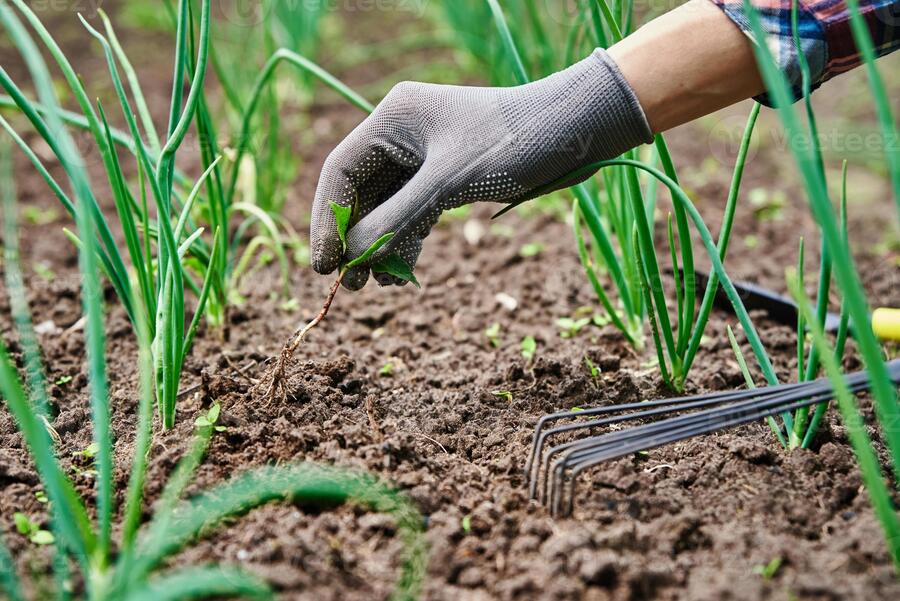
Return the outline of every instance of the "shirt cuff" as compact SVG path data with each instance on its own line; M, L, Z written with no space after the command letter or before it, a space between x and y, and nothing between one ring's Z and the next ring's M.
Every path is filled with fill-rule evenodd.
M802 0L798 2L798 21L799 47L794 43L790 0L753 0L764 30L766 42L779 68L785 76L790 86L793 102L803 97L802 73L800 65L800 56L805 57L810 73L810 92L819 87L824 80L827 63L827 46L825 40L825 33L820 22L806 10ZM756 44L747 14L742 0L709 0L717 6ZM761 104L772 107L773 102L766 93L755 98Z

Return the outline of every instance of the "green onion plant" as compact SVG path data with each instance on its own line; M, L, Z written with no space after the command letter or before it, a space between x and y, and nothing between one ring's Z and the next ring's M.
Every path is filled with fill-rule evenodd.
M42 109L31 102L5 71L0 70L0 83L61 164L77 199L84 199L91 211L91 227L68 234L77 247L85 246L85 231L101 239L95 253L103 271L115 289L135 329L145 328L151 337L157 402L165 427L174 425L177 389L183 363L190 348L212 285L214 270L207 268L199 285L185 272L185 256L204 230L191 225L190 210L210 169L201 176L178 208L175 190L175 157L193 119L205 74L210 18L209 2L204 2L201 20L201 39L196 67L189 72L185 41L188 18L186 8L181 15L169 124L165 137L158 141L152 134L146 144L119 73L119 62L110 40L82 19L89 33L101 43L121 109L129 129L138 171L137 187L130 186L122 166L104 108L99 102L94 106L73 67L35 13L21 0L11 0L59 67L73 96L77 99L85 121L100 154L124 237L132 271L126 268L125 253L121 252L112 236L112 226L100 210L85 162L60 115L60 105L50 72L35 41L16 12L5 1L0 6L0 19L29 69ZM36 168L71 215L76 216L76 204L19 135L0 116L0 123ZM185 286L195 289L197 299L193 319L185 324ZM183 95L181 81L191 81L186 99ZM155 209L155 218L151 219L148 189ZM215 250L205 264L215 265ZM146 103L138 102L139 110L145 112ZM214 250L220 233L214 232ZM148 125L150 119L144 112L143 123ZM123 68L130 74L130 65Z
M865 422L853 395L847 388L840 364L841 350L831 347L797 273L789 271L787 278L789 287L798 305L798 312L808 323L813 346L818 352L825 372L835 390L838 408L846 427L848 438L856 456L863 482L869 495L871 504L884 533L888 549L896 571L900 574L900 522L877 455L867 432ZM892 448L891 455L894 466L900 463L900 455Z
M350 502L394 516L405 550L393 599L414 599L419 592L427 562L422 518L408 500L371 476L307 463L261 467L233 477L216 486L185 499L184 494L216 430L217 411L211 411L197 420L193 442L165 485L148 521L141 523L147 508L143 494L150 456L155 371L151 337L145 321L136 322L139 375L136 434L128 482L121 511L116 506L113 439L107 385L104 332L93 209L89 186L77 185L75 206L78 231L89 389L96 467L93 512L59 461L47 417L48 396L35 334L30 325L18 258L16 212L8 147L0 145L0 191L4 224L5 265L14 320L23 358L21 368L5 341L0 341L0 394L17 425L46 492L56 556L52 568L59 598L71 598L71 582L81 582L78 592L84 599L125 600L193 599L211 597L274 598L266 582L237 567L213 565L172 567L170 559L184 547L214 531L215 527L274 500L323 507ZM0 539L0 595L16 601L26 598L10 549ZM135 293L136 303L143 302L140 293Z
M212 227L227 232L217 243L215 278L210 295L208 317L213 326L224 323L226 306L243 302L240 292L242 280L271 255L278 262L283 298L289 298L288 282L291 250L298 262L308 262L308 247L281 216L288 183L296 174L294 153L281 121L283 103L277 90L284 87L275 74L282 64L291 66L307 92L311 93L315 84L321 83L358 108L369 112L375 107L367 100L297 50L316 55L317 39L303 36L318 25L328 4L322 3L308 10L307 4L286 0L273 1L262 4L262 21L258 27L223 24L216 39L223 43L210 49L210 59L226 102L217 109L201 89L197 112L197 130L203 142L201 156L204 167L212 171L197 205ZM263 48L268 57L260 70L248 56L257 56L257 48ZM208 256L211 251L198 239L195 250L198 256ZM223 142L218 123L224 123L230 130L230 140ZM214 165L218 155L225 155L227 160ZM166 0L172 13L172 0Z
M619 160L606 162L596 176L573 188L573 220L578 253L589 281L612 324L637 348L642 348L645 323L649 322L660 372L665 383L677 390L683 389L700 344L712 307L719 280L718 273L711 277L698 308L689 212L685 203L687 196L679 185L673 161L663 135L656 135L652 158L645 162L637 150L628 151ZM561 56L568 62L586 47L607 46L622 39L634 26L632 3L615 2L611 7L605 0L587 0L579 4L582 17L574 22L575 32L566 37L566 52L561 54L551 46L550 36L534 33L541 22L535 9L530 22L534 45L545 49L537 54ZM540 72L540 62L518 53L515 34L497 0L486 0L507 60L506 65L516 76L517 83L526 83L530 78L529 73ZM726 255L745 163L759 108L756 104L749 115L735 166L726 206L726 211L715 252L721 261ZM653 240L659 183L670 189L673 199L672 211L665 224L675 287L673 303L667 300L659 261ZM604 270L613 288L604 287L601 278ZM585 240L585 229L590 235L590 247ZM598 167L581 170L585 176Z
M882 424L885 441L893 457L895 475L900 482L900 430L893 426L900 422L900 407L895 389L888 375L879 344L871 328L870 310L845 236L842 232L828 195L821 161L815 145L791 144L790 149L798 166L812 212L820 228L827 257L842 296L860 354L870 375L878 420ZM750 2L744 2L757 43L754 46L758 62L770 95L774 102L789 140L806 140L815 133L803 128L793 106L789 86L764 41L765 36L759 16ZM820 321L818 308L815 320L805 319L804 323L810 328ZM864 55L863 59L870 63L873 57ZM821 296L817 305L822 306L824 300ZM857 13L857 7L850 7L852 13Z
M850 327L870 379L878 428L887 448L895 485L900 491L900 431L896 426L900 421L900 406L895 388L888 374L882 351L872 330L869 305L851 254L847 230L847 174L845 161L842 172L840 225L828 193L821 152L817 143L816 121L809 101L810 75L808 66L801 56L802 84L807 125L804 129L794 107L789 85L765 42L765 33L757 11L749 0L743 3L755 40L754 49L761 72L789 140L800 141L790 145L812 213L819 227L821 238L821 253L816 304L812 306L803 287L803 247L801 243L799 268L788 273L788 285L798 304L797 355L799 379L812 379L821 366L835 387L837 403L874 510L884 532L888 548L896 568L900 572L900 527L890 493L855 400L846 388L840 366L847 335ZM874 62L871 40L858 12L858 3L854 1L849 6L854 37L866 65L885 139L896 138L896 126L883 120L889 110ZM814 408L812 417L804 410L784 420L790 447L809 447L827 407L823 404ZM832 278L841 296L841 316L834 349L826 339L823 328ZM896 153L887 150L887 162L896 187L897 177ZM797 36L798 6L794 1L792 18L793 30ZM812 349L804 350L807 334L812 340ZM767 362L767 358L757 354L757 361Z
M20 110L58 158L69 178L75 178L86 186L100 243L96 248L101 267L116 291L132 323L142 322L152 336L158 406L165 426L172 427L182 366L205 308L212 325L222 325L227 303L240 301L237 291L254 255L266 250L277 258L285 297L290 267L283 218L239 194L239 174L249 151L253 118L278 66L284 62L319 80L361 108L371 111L372 105L314 63L288 49L276 50L256 79L245 108L240 112L238 143L231 152L230 171L222 170L228 149L221 148L203 84L210 52L210 2L203 0L196 11L191 0L181 0L172 10L175 22L176 52L169 125L163 138L157 135L140 82L106 15L101 10L103 33L82 19L84 26L102 47L128 132L110 128L105 110L99 102L95 108L70 62L35 14L22 0L9 0L25 18L58 65L81 110L81 114L61 109L50 75L39 50L15 11L4 1L0 6L0 18L28 65L40 102L32 101L1 67L0 83L8 94L0 104ZM119 250L112 236L113 227L100 210L83 161L74 144L61 145L57 139L70 137L67 127L89 131L95 141L107 175L121 229L125 233L126 253ZM200 141L203 174L193 182L175 168L175 156L193 121ZM75 204L24 140L1 115L0 124L25 154L72 216ZM127 150L136 162L138 185L131 185L120 162L119 149ZM195 297L193 319L185 325L186 289ZM212 239L204 238L198 219L207 224ZM186 98L182 90L182 81L190 84ZM76 246L84 241L69 233ZM135 278L138 298L129 283Z

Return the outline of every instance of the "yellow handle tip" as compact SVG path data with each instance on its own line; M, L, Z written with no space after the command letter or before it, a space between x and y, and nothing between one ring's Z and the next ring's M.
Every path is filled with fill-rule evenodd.
M877 308L872 315L872 323L873 329L876 335L883 340L900 341L900 309L888 308Z

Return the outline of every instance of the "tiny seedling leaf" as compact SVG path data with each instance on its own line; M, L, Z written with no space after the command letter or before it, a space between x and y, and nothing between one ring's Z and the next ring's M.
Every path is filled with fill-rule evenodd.
M74 452L72 456L79 457L89 459L93 459L98 454L99 450L99 446L95 443L90 443L87 447L80 451Z
M591 377L595 379L599 377L601 370L589 357L588 355L585 355L584 358L585 363L588 368Z
M501 329L501 325L498 323L494 323L489 327L485 329L484 334L488 339L492 346L496 348L500 346L500 342L499 337Z
M33 526L29 518L25 514L20 512L16 512L13 517L14 517L14 521L17 531L21 534L27 536L32 532Z
M521 257L525 258L529 258L534 257L541 253L544 247L542 243L525 243L520 249L519 253Z
M346 236L349 226L353 210L351 206L342 206L334 202L330 202L330 207L336 219L338 235L342 245L342 252L346 252L347 247Z
M41 529L34 532L30 537L31 542L37 545L50 545L54 543L55 539L52 533L46 530Z
M781 566L783 559L780 557L775 557L765 565L758 565L754 567L753 572L763 577L766 581L770 580L774 577Z
M568 317L558 318L557 322L556 322L561 331L560 333L563 338L572 338L583 328L592 322L592 318L573 319Z
M612 319L609 315L605 314L601 314L597 313L592 316L592 322L595 326L599 327L603 327L611 323Z
M471 532L471 515L467 515L462 518L461 524L463 531L467 534Z
M421 288L411 266L401 257L397 253L392 253L373 264L371 268L373 272L382 273L386 273L402 280L410 282L418 288Z
M293 298L288 300L281 303L279 307L281 310L290 313L296 312L300 307L299 299Z
M220 404L216 403L204 414L199 416L194 423L197 428L211 428L217 432L222 432L227 429L223 426L216 425L220 414L221 406Z
M513 400L513 395L511 391L505 390L498 390L496 391L492 391L491 394L505 400L510 404Z
M535 355L536 351L536 339L532 336L526 336L521 343L521 352L523 357L528 361L532 360Z
M394 237L394 232L389 232L378 239L358 257L349 262L345 265L345 269L353 268L366 262L371 256Z

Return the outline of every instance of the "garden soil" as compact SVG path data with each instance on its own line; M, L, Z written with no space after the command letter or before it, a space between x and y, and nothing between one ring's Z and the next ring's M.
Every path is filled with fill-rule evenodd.
M736 599L899 599L900 591L838 415L830 411L812 451L783 452L763 423L659 448L597 467L581 477L573 516L558 520L527 496L523 471L536 421L544 413L668 396L652 363L652 347L635 353L611 327L587 326L572 338L562 338L555 321L596 303L576 257L569 227L550 210L531 209L490 222L491 208L482 206L465 216L446 219L430 236L416 272L424 287L380 288L372 284L359 293L340 292L326 321L309 335L288 370L287 396L270 399L256 385L291 331L316 313L332 281L300 266L293 270L289 289L297 308L286 307L278 292L277 268L265 267L243 285L244 303L231 311L227 330L200 329L182 384L199 388L180 402L176 429L162 433L156 423L146 493L151 504L189 443L194 419L212 403L221 403L221 424L188 495L253 466L309 460L373 472L406 492L426 519L429 560L423 599L443 599ZM317 512L277 503L253 511L186 549L172 564L215 562L240 565L269 579L284 599L364 600L388 598L404 551L392 519L351 505ZM61 458L83 494L91 495L90 466L76 454L91 441L75 253L60 230L69 220L51 214L51 224L21 226L32 311L44 353ZM728 266L732 275L783 291L784 266L795 263L798 235L817 240L797 185L786 182L787 197L776 219L759 220L748 200L741 203ZM18 510L43 520L47 510L34 496L41 486L10 415L0 410L0 525L23 573L45 574L49 555L13 531L12 514ZM108 290L108 351L118 490L125 490L133 446L136 404L135 343L125 316ZM892 207L887 194L851 210L851 232L866 285L876 303L900 305L897 258L877 247ZM297 144L304 163L287 214L302 230L318 171L326 153L362 116L327 101L314 109L309 126L317 135L316 145ZM697 125L672 133L673 154L694 176L692 193L714 232L718 226L729 176L727 165L703 171L707 133ZM715 312L688 385L688 391L716 391L745 385L724 333L733 316ZM783 381L795 377L794 333L758 314L757 324ZM748 166L745 188L778 188L772 174L785 174L787 159L775 145L762 145ZM21 204L55 210L55 201L23 160L16 163ZM0 296L0 331L17 354L5 288ZM538 341L533 361L522 358L519 342L527 335ZM493 323L501 324L495 347L483 332ZM163 86L167 74L155 62L147 68ZM522 257L522 245L540 243L537 256ZM56 275L49 281L33 272L40 263ZM782 562L772 575L759 572L774 559ZM814 271L816 251L810 244L807 270ZM872 423L870 402L863 398L863 409ZM592 376L585 357L601 370Z

